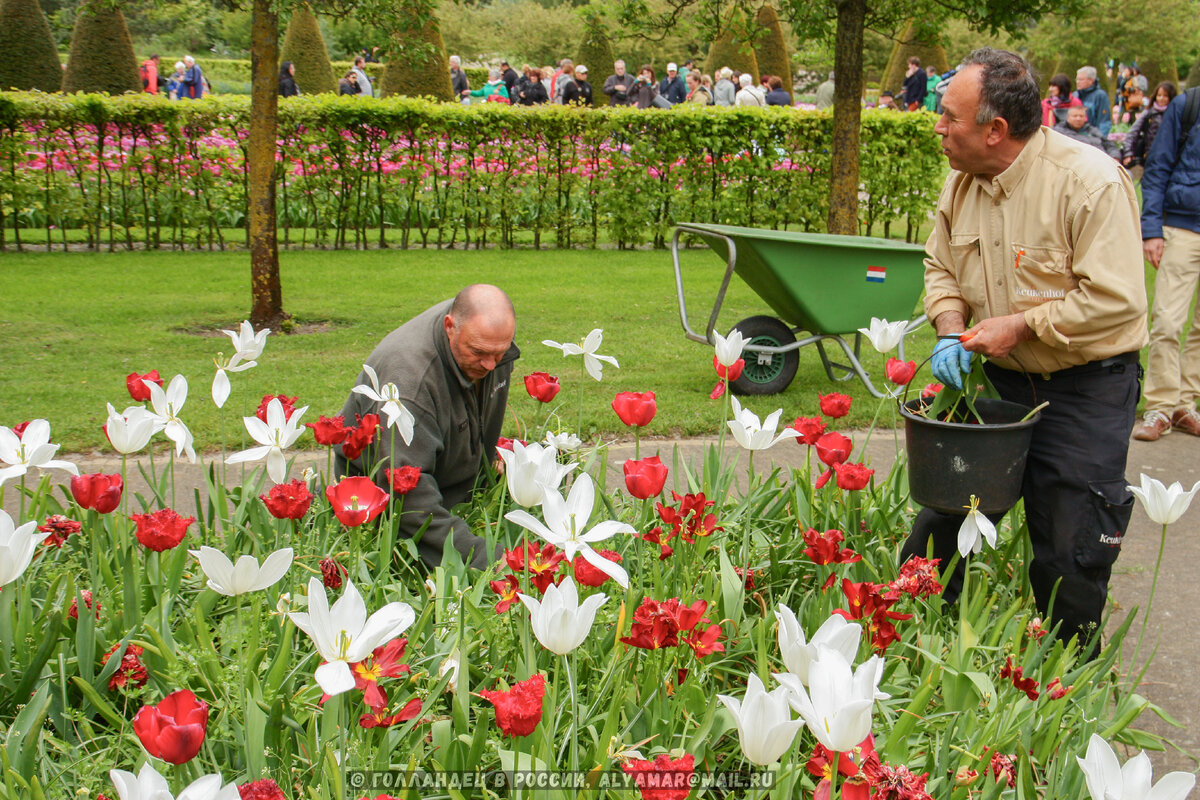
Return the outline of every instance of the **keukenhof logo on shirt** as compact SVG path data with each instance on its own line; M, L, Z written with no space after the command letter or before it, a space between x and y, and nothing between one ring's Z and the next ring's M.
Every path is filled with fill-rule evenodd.
M868 266L866 276L866 281L881 283L886 280L886 267L878 266Z

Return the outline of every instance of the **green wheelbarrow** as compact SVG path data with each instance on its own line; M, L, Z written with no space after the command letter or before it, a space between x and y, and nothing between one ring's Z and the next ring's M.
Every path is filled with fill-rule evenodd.
M744 374L730 386L738 394L755 395L780 393L792 382L799 364L799 348L815 344L827 375L836 382L859 378L874 397L881 398L886 395L874 386L859 357L863 336L857 331L875 317L891 321L908 320L905 339L927 320L924 314L913 316L923 291L923 246L876 238L768 230L710 224L677 224L671 245L681 321L687 338L713 346L713 334L732 275L736 272L777 314L748 317L734 326L747 339ZM703 334L695 332L689 322L679 255L682 235L696 236L728 264ZM827 344L839 347L846 363L834 362L826 348ZM899 357L904 360L904 339L899 344Z

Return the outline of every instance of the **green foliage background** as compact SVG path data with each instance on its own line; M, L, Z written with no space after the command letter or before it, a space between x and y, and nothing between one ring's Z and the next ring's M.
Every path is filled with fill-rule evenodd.
M747 23L741 10L734 10L721 31L712 42L708 51L704 69L709 74L715 74L721 67L728 66L736 72L748 72L752 74L756 83L759 79L760 73L753 45L748 36Z

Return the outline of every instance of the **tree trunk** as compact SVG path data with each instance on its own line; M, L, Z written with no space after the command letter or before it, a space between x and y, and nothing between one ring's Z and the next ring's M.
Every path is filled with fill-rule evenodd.
M247 149L248 189L248 220L251 263L252 303L250 321L257 328L269 327L276 330L289 316L283 311L279 268L274 171L277 145L278 63L278 19L272 0L254 0L252 16L252 98Z
M829 233L851 235L858 234L858 198L861 104L864 84L862 68L864 25L866 10L866 0L838 0L835 54L835 98L834 103L829 213L827 226Z

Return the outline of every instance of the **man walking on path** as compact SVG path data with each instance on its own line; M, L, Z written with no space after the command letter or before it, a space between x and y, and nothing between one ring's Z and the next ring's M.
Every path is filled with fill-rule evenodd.
M1200 437L1200 415L1195 404L1200 395L1200 339L1195 320L1180 355L1180 342L1200 276L1200 138L1194 130L1200 99L1200 86L1176 97L1167 108L1147 159L1142 181L1143 203L1141 226L1145 257L1157 271L1145 391L1146 409L1142 424L1135 429L1134 438L1153 442L1174 428Z
M958 389L975 353L989 357L984 370L1002 398L1030 407L1049 401L1033 431L1021 489L1033 554L1029 575L1039 611L1060 624L1059 638L1085 640L1101 624L1112 570L1135 502L1125 479L1126 457L1138 399L1138 352L1146 341L1146 300L1135 194L1129 175L1105 154L1041 127L1040 91L1029 64L1017 54L985 48L970 54L943 97L944 112L935 126L952 169L940 197L933 230L926 245L925 310L940 337L932 359L934 376ZM944 566L955 555L962 518L923 508L902 551L902 559L925 554L929 541ZM961 590L961 564L947 585L949 601Z

